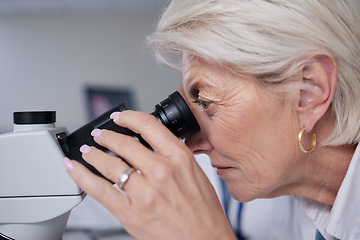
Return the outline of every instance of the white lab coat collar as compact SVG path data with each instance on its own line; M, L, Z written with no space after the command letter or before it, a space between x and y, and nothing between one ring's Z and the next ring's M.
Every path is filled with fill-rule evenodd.
M337 238L342 240L351 239L360 239L360 148L358 144L345 177L341 185L334 203L333 207L311 200L305 198L301 198L307 215L313 220L318 229L327 240L333 240Z

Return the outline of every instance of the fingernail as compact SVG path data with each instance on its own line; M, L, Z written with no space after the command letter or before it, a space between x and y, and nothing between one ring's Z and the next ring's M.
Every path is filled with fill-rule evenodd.
M91 136L96 137L102 136L100 135L104 132L100 129L95 129L91 132Z
M65 156L62 162L64 166L66 169L66 170L71 171L75 170L74 169L74 165L70 159L66 157Z
M115 119L122 113L120 112L113 112L110 116L111 119Z
M91 151L91 147L85 144L81 146L79 150L80 150L81 153L86 154L90 152Z

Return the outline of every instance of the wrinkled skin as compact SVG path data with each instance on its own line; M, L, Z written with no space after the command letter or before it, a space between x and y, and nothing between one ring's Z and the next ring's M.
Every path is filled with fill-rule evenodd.
M239 201L248 201L256 198L270 196L273 191L285 184L288 170L295 167L297 149L296 136L298 129L298 124L292 110L293 106L291 99L284 101L284 97L279 96L261 86L250 76L238 76L228 73L219 67L207 63L198 58L185 56L183 61L184 77L183 86L189 103L199 98L205 106L200 106L198 110L193 110L202 129L199 133L187 138L186 143L194 153L204 153L209 155L213 167L218 168L218 173L226 182L232 195Z

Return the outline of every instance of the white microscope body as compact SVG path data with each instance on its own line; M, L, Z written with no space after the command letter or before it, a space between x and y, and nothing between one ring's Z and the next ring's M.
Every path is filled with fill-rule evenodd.
M61 240L64 232L70 211L82 201L85 195L68 175L62 164L62 160L65 156L60 147L57 138L58 134L67 132L66 128L61 128L55 127L54 121L40 123L42 124L35 123L23 124L14 124L14 131L0 135L0 239L33 240Z

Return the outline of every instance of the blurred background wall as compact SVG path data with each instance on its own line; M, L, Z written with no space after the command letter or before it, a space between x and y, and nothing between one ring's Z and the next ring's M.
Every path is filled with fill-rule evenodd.
M57 111L57 126L66 126L70 132L88 121L86 97L85 88L91 86L113 89L127 89L133 94L133 98L136 109L148 112L152 111L154 104L163 99L176 88L181 78L180 73L156 63L150 49L145 47L146 36L153 31L160 12L167 1L163 0L98 0L88 1L76 0L68 1L26 0L10 1L0 0L0 133L12 131L12 112L17 111L52 110Z
M86 90L89 86L101 89L126 90L132 94L135 108L142 111L151 112L155 103L157 103L177 88L182 75L167 67L158 65L152 55L150 49L145 48L145 37L153 31L160 12L169 0L0 0L0 133L12 131L12 112L17 111L53 110L57 112L57 125L66 127L69 131L73 131L89 120ZM101 205L88 196L83 202L73 210L68 223L68 228L63 240L116 239L129 239L120 227L120 223ZM279 200L262 200L250 205L246 204L245 211L246 215L242 221L245 232L256 239L266 239L270 232L275 233L279 228L284 229L293 223L294 214L287 215L285 210L293 205L293 198L283 198ZM197 158L217 190L220 190L218 178L205 155ZM304 231L314 237L315 229L313 225L310 231Z

